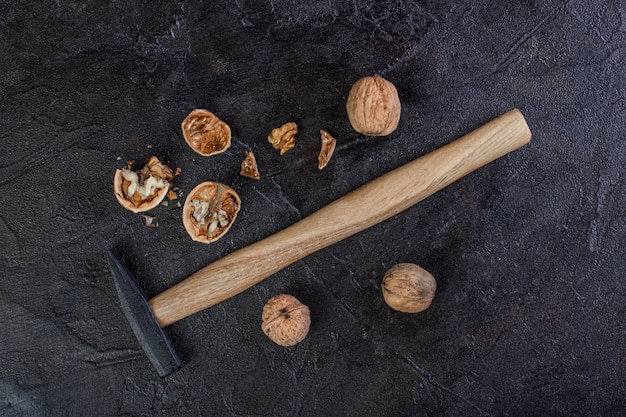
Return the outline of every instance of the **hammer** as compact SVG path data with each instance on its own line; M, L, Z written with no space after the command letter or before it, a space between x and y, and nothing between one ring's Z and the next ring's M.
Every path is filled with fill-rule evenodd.
M459 139L408 163L360 187L283 230L221 258L196 272L181 282L153 297L148 299L130 272L113 249L106 253L112 272L121 307L143 349L161 377L166 376L181 366L181 362L164 330L168 325L221 302L242 292L291 264L315 252L366 229L405 210L473 171L519 148L530 141L531 133L521 112L514 108Z

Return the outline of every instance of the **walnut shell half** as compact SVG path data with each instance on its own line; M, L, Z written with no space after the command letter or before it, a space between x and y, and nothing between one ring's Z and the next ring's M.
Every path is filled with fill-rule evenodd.
M265 305L262 312L262 330L272 341L281 346L287 347L295 345L303 340L308 333L310 325L310 312L309 308L292 295L286 294L281 294L271 298Z
M208 156L218 154L223 152L229 148L231 143L231 131L229 126L210 111L202 109L195 109L187 116L181 124L182 132L185 140L192 149L203 156Z
M346 108L349 120L352 126L357 132L370 136L386 136L393 132L397 127L400 119L401 111L401 103L395 86L392 83L377 75L362 78L353 84L346 103Z
M114 177L114 193L117 200L123 207L135 213L148 211L160 204L167 194L174 175L171 169L167 166L161 163L156 156L152 156L141 170L135 171L131 170L132 160L123 169L116 169Z
M217 240L226 234L234 222L241 207L241 202L237 193L231 188L223 184L209 181L210 182L204 182L195 187L187 196L183 208L182 218L184 227L192 240L203 243L209 243Z

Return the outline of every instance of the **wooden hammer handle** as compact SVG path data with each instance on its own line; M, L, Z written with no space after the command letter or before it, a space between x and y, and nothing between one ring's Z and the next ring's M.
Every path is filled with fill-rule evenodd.
M149 304L159 325L164 327L183 318L221 302L240 293L278 271L310 254L346 238L401 212L469 173L529 142L531 133L520 111L516 109L504 114L457 140L398 168L366 184L283 230L224 257L198 271L183 281L149 300Z

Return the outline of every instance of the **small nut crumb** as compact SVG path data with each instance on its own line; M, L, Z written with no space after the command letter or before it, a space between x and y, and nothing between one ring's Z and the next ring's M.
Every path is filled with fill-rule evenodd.
M329 161L332 156L336 146L336 140L329 133L324 130L320 130L321 140L322 146L320 152L318 156L318 169L323 169L327 165Z
M295 144L295 135L297 132L297 124L294 122L287 122L280 127L273 129L268 137L268 141L272 144L274 148L280 150L280 155L282 155L288 151L294 148Z
M144 221L144 225L148 227L152 227L153 228L158 226L158 222L157 224L154 217L146 215L142 215L143 221Z
M262 330L272 341L281 346L293 346L302 341L308 333L310 325L310 309L293 296L288 294L280 294L269 299L263 308L262 317Z
M256 159L253 153L249 151L246 151L246 157L241 164L240 175L254 179L260 179L260 174L258 170Z
M195 109L187 116L181 124L182 132L185 140L194 151L204 156L208 156L218 154L223 152L229 148L231 143L231 131L229 126L210 111L202 109Z

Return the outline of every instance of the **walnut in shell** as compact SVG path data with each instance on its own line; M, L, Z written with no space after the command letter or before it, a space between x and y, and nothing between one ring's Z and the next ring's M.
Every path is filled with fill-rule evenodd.
M293 346L302 341L308 333L310 325L310 312L309 308L292 295L286 294L281 294L269 299L262 311L262 330L272 341L281 346Z
M253 153L249 151L246 151L246 157L241 164L240 175L254 179L260 179L260 174L258 170L256 159Z
M114 176L114 193L117 200L123 207L135 213L148 211L159 205L167 194L169 190L170 183L173 179L174 175L172 170L167 166L161 163L156 156L151 156L143 168L135 172L131 168L133 161L129 161L125 167L121 169L117 169Z
M320 152L318 156L318 169L323 169L327 165L329 161L332 156L336 146L336 140L329 133L324 130L320 130L321 140L321 148Z
M274 148L280 150L280 155L282 155L288 151L294 148L295 144L295 135L297 132L297 124L294 122L287 122L280 127L273 129L268 137L268 141L272 144Z
M352 126L357 132L372 136L386 136L393 132L397 127L400 119L401 111L401 105L397 91L393 84L378 75L361 78L353 84L346 103L346 108L349 120Z
M226 234L235 220L240 209L241 203L239 196L233 189L223 184L209 181L210 182L204 182L195 187L188 195L184 204L182 216L183 220L183 224L190 237L195 241L203 243L209 243L217 240Z
M204 156L208 156L218 154L223 152L229 148L231 143L231 131L229 126L210 111L203 109L195 109L185 118L181 125L183 136L188 145L195 151Z
M417 313L425 310L430 306L435 294L437 285L435 279L429 272L415 264L409 263L401 263L394 266L387 271L383 279L382 286L382 292L386 303L395 310L407 313Z

